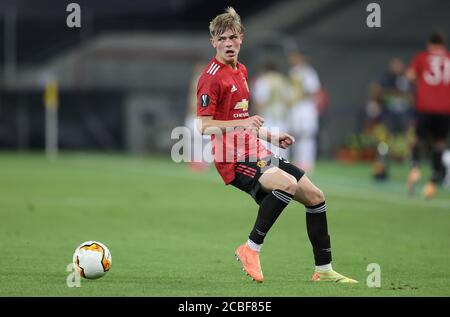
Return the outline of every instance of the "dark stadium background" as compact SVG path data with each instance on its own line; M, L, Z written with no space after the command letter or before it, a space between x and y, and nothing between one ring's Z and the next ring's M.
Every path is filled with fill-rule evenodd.
M382 27L370 29L366 25L366 7L372 1L333 0L311 1L207 1L195 0L143 1L80 1L82 27L70 29L65 25L67 1L2 0L0 4L0 61L3 71L0 81L0 149L38 149L44 147L44 131L41 76L48 71L59 77L61 98L59 143L62 149L79 150L117 150L137 153L167 152L171 145L169 136L171 128L183 123L192 64L198 60L208 60L214 53L208 42L208 24L212 16L221 12L228 5L233 5L241 15L248 31L240 58L249 68L251 78L256 76L262 62L269 57L276 60L281 69L287 70L286 52L294 46L305 52L318 73L329 94L329 108L321 119L319 154L323 157L334 157L349 135L362 129L368 82L376 78L385 68L390 58L396 56L408 62L416 50L423 49L429 33L434 30L450 30L449 2L444 0L423 1L415 0L377 1L382 7ZM147 100L145 104L146 112L139 140L130 141L130 125L125 114L130 106L128 100L144 95ZM96 122L103 137L99 137L91 122ZM129 40L139 33L138 43ZM157 142L148 138L166 139Z

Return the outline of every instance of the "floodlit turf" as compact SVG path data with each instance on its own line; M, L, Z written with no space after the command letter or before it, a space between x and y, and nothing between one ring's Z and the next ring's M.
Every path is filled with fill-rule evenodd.
M322 161L310 178L325 192L328 208L328 219L333 249L333 266L339 272L359 280L359 285L314 284L309 281L313 265L311 248L306 234L304 209L298 202L289 205L271 231L263 248L261 260L266 282L257 285L247 278L234 258L234 249L245 240L254 222L257 206L246 194L231 187L224 186L213 168L202 174L191 173L184 165L172 163L169 159L144 157L134 158L120 155L64 154L57 161L49 162L40 154L22 154L2 153L0 159L0 296L268 296L450 296L450 190L440 190L435 200L427 201L420 197L408 197L403 186L407 167L392 167L392 179L383 185L372 182L369 165L346 165ZM66 287L66 266L70 263L75 247L85 240L97 240L106 244L112 252L112 270L103 278L93 281L81 280L81 288ZM366 269L369 263L378 263L381 268L381 288L368 288L365 282L369 273Z

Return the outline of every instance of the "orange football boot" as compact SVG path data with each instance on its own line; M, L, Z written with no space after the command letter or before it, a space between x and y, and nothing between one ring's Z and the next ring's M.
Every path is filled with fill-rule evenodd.
M237 248L235 252L236 259L241 262L243 269L248 275L252 277L255 282L262 283L263 281L263 274L261 270L260 262L259 257L259 252L251 249L246 242L244 244Z
M425 198L429 199L433 198L436 193L437 188L435 183L430 181L425 186L423 190L423 194L425 197Z

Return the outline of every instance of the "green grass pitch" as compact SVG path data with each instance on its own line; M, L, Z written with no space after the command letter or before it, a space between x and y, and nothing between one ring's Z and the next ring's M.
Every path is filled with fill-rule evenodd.
M231 187L224 186L214 168L203 174L191 173L185 165L172 163L168 158L134 158L121 155L91 154L63 154L57 161L49 162L40 154L1 153L0 161L0 296L184 296L265 296L450 296L450 191L441 189L434 200L427 201L420 197L408 197L403 186L407 171L405 166L392 166L390 182L376 185L370 178L370 165L345 165L332 162L320 162L315 172L309 177L325 192L328 209L328 219L333 251L333 266L337 271L359 280L358 285L314 284L309 281L313 267L312 253L305 229L305 210L299 203L291 203L272 229L262 250L261 259L265 280L263 284L255 284L244 275L234 257L234 249L245 241L254 222L257 206L249 196ZM80 289L66 286L67 268L76 246L87 240L99 240L110 248L113 260L111 271L98 281L82 280ZM369 288L366 284L369 263L378 263L381 268L381 288Z

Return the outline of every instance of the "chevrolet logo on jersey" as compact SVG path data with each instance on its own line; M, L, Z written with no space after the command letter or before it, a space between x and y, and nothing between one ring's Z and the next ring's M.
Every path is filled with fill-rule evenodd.
M237 110L240 109L243 111L248 111L248 101L247 99L243 99L243 100L237 103L234 108L235 109Z

